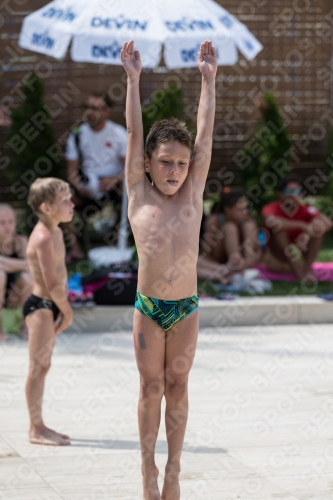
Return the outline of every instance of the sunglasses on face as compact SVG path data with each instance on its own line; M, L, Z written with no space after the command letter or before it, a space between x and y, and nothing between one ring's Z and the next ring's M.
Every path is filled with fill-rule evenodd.
M105 110L108 108L106 106L100 107L92 105L86 104L84 104L84 109L88 110L97 111L95 112Z
M290 195L299 196L301 194L302 190L302 188L298 187L300 188L293 189L285 188L283 191L284 194L286 195Z

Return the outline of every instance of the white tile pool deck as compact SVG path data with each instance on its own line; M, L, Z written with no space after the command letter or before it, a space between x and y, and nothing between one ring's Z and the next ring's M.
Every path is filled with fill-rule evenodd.
M266 500L270 499L333 500L333 326L313 325L230 327L200 330L196 360L190 376L190 414L184 448L181 479L182 500ZM136 415L138 380L130 332L87 334L66 333L58 338L51 371L47 379L45 399L45 420L49 426L68 432L73 438L72 445L64 448L42 447L30 444L27 440L28 419L24 395L24 388L27 369L27 342L12 340L8 345L0 345L0 500L99 500L114 499L141 500L140 460ZM166 457L166 439L162 423L157 449L157 463L162 473Z

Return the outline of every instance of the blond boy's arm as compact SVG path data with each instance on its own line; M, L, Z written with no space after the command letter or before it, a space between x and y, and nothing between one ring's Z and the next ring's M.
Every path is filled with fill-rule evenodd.
M128 133L128 140L125 169L126 175L126 182L129 193L132 188L142 184L145 180L143 151L144 139L141 108L139 88L140 73L142 68L140 55L139 51L134 50L134 41L129 42L125 42L121 54L121 59L125 70L127 74L126 118L127 129Z
M71 323L73 315L72 309L68 301L67 294L67 283L65 284L59 281L53 265L54 259L54 244L51 237L43 237L38 243L36 249L36 253L39 265L42 275L45 287L49 294L52 300L58 307L62 315L61 329L57 330L56 334L68 327Z
M216 103L215 90L215 85L217 66L216 50L209 41L205 41L201 46L198 55L198 66L202 74L202 86L197 118L197 134L194 147L193 159L190 168L190 174L193 180L196 184L197 189L204 189L205 184L209 169L211 160L212 145L214 124Z

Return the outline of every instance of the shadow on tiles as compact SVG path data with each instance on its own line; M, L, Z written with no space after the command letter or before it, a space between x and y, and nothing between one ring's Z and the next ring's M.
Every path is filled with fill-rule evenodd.
M85 447L107 449L130 450L139 450L140 446L139 442L135 441L125 440L110 440L88 439L77 439L71 438L71 447ZM186 443L184 443L183 451L191 453L199 453L206 454L210 453L215 454L227 453L227 450L220 448L216 448L205 446L190 446ZM157 443L156 448L156 453L159 453L163 454L167 453L167 441L162 441Z

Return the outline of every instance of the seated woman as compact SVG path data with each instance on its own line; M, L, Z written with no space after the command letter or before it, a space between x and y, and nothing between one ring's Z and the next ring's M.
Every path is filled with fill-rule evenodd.
M204 235L201 243L202 253L199 257L197 270L199 278L217 280L224 284L229 283L235 272L241 272L246 269L253 267L260 260L262 253L258 237L258 228L254 219L249 216L248 211L248 201L244 192L240 190L231 191L226 187L219 201L213 208L212 213L206 220L204 224Z
M29 271L26 255L27 238L22 235L15 234L16 230L16 218L13 209L8 204L0 204L0 340L7 339L3 332L1 320L3 307L13 308L23 305L31 293L32 285L31 277ZM22 335L26 337L26 329L24 323L22 323Z

